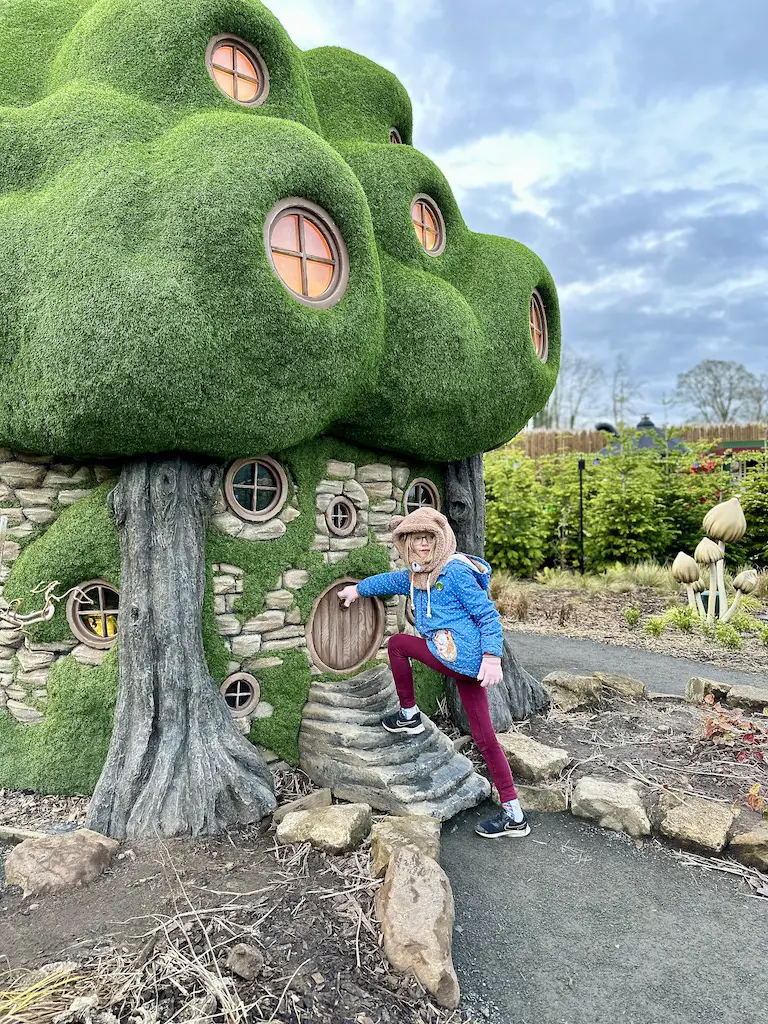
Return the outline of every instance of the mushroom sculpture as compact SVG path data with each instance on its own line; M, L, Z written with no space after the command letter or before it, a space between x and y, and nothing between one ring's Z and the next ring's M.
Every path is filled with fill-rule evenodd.
M695 559L684 552L680 551L673 562L672 571L675 580L685 585L688 597L689 606L697 611L697 605L694 585L700 580L700 574L699 567Z
M721 548L708 537L704 537L695 549L694 556L695 561L704 566L709 566L710 576L710 582L707 612L707 621L713 624L715 611L715 594L717 590L717 564L723 560L723 554ZM723 605L719 611L723 613Z
M722 616L722 620L725 624L734 616L738 608L743 594L751 594L757 586L758 580L757 570L749 569L738 574L733 581L733 586L736 593L735 599L732 605Z
M719 600L720 618L724 617L728 607L724 576L724 560L725 544L739 541L745 536L747 525L738 497L734 497L716 505L704 516L703 525L706 535L717 542L721 553L719 560L715 565Z

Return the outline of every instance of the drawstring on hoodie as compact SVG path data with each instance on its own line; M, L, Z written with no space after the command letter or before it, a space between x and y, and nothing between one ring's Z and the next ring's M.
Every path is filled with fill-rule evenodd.
M411 563L410 584L410 595L411 605L415 612L414 589L414 573L421 572L422 570L422 566L416 562ZM428 618L432 618L431 605L431 587L428 577L427 582L427 610L426 614Z

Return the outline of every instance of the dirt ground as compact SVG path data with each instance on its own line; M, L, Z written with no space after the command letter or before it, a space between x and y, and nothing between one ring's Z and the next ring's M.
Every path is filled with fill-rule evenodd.
M702 661L728 668L768 672L768 649L756 636L744 635L742 649L734 651L694 633L688 634L670 626L657 638L644 631L642 624L649 616L664 613L671 600L650 588L638 587L631 593L566 591L531 583L519 586L526 599L523 617L508 616L503 619L505 628L517 631L580 638L589 638L610 644L634 647L678 657ZM624 619L623 610L636 603L639 609L641 622L632 629Z
M371 877L368 849L339 858L311 851L308 845L278 847L267 821L260 827L234 830L216 839L128 842L102 879L77 891L23 899L17 887L0 888L0 1020L43 1023L69 1007L74 996L96 994L101 1012L93 1024L161 1024L193 1020L224 1024L264 1020L308 1024L466 1024L471 1019L459 1010L449 1014L433 1005L419 984L394 973L381 955L371 902L380 883ZM64 829L82 824L87 800L0 793L0 821L33 828ZM2 1016L2 989L27 987L36 979L28 970L57 961L77 962L77 979L49 998L47 1011L39 1004L25 1015ZM240 979L226 964L232 947L243 942L257 949L262 964L254 980Z

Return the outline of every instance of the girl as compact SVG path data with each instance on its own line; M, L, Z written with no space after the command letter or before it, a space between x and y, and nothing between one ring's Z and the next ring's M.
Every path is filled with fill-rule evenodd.
M531 830L519 803L509 764L499 744L490 719L486 689L502 680L501 659L503 639L500 617L487 593L491 568L485 560L456 553L456 538L446 518L434 509L426 507L393 519L393 542L409 569L376 575L342 589L337 594L347 607L360 596L410 595L418 637L403 633L391 637L387 646L401 710L382 720L382 726L391 733L414 735L425 731L415 699L411 658L455 680L470 723L472 735L483 756L503 805L498 815L477 825L475 832L484 837L527 836Z

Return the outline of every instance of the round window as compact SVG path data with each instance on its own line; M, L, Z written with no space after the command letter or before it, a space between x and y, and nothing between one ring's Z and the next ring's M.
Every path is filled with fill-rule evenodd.
M236 673L227 677L222 684L220 690L231 712L234 717L244 717L253 711L260 701L260 686L257 680L251 675L247 673Z
M530 307L530 328L533 345L538 358L543 362L547 362L548 352L548 338L546 314L543 301L538 291L534 291L531 296Z
M405 512L408 514L422 507L430 507L440 511L440 499L438 490L432 481L420 478L413 482L407 492L405 500Z
M329 505L325 514L327 524L331 533L337 536L346 536L352 533L357 523L357 511L351 500L345 497L340 497L333 500Z
M221 35L213 38L209 43L206 54L206 64L210 75L220 90L231 99L243 105L256 106L265 102L269 89L269 78L266 66L261 56L255 48L240 38L228 35Z
M324 210L306 200L293 198L279 202L270 212L265 223L265 245L274 270L283 284L297 300L311 306L327 308L335 304L343 295L348 279L348 260L345 246L339 230Z
M287 497L288 491L287 477L283 469L274 459L263 457L256 459L242 459L235 462L226 473L224 487L226 499L232 509L240 518L256 522L264 521L274 517L282 507Z
M101 578L83 583L70 593L67 603L66 613L71 630L80 641L93 648L106 649L112 646L118 637L119 591Z
M392 127L389 133L389 140L391 144L399 145L403 144L401 134L396 128Z
M436 203L429 197L425 195L417 195L411 205L411 217L419 241L426 252L431 255L439 255L445 250L445 227L442 215Z

